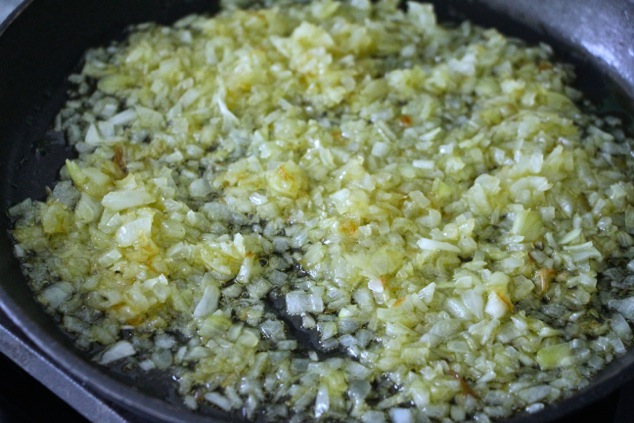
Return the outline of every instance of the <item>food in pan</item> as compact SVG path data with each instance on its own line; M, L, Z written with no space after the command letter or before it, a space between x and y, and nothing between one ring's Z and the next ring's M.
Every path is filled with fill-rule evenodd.
M634 211L629 138L618 119L597 116L572 86L573 68L556 62L548 45L531 46L466 22L449 28L438 24L431 6L417 3L324 1L244 10L230 8L212 17L189 16L168 27L146 24L134 26L125 40L87 51L81 71L69 77L74 86L54 125L79 152L67 161L45 202L27 200L13 207L15 249L37 298L86 351L99 347L94 359L102 364L163 370L174 376L184 403L192 409L214 407L253 419L302 421L313 419L408 422L421 419L489 421L523 410L534 412L586 385L592 376L631 345L634 311Z

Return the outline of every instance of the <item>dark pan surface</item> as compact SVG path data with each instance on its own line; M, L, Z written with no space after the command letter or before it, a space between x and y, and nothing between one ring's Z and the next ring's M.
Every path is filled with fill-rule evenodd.
M73 154L64 144L62 135L48 130L54 116L65 100L66 77L77 65L83 51L90 46L99 45L119 36L128 24L146 21L170 22L188 13L217 10L217 2L208 0L115 0L92 2L81 0L26 0L0 29L0 208L4 209L28 197L44 198L44 187L52 185L65 158ZM503 0L438 0L436 6L439 16L444 19L469 18L480 24L496 27L509 35L521 37L530 42L546 41L554 45L559 56L576 64L579 71L578 86L607 112L630 116L634 97L634 2L630 0L535 0L528 2L510 2ZM14 257L8 232L10 222L3 212L0 219L0 306L39 348L89 390L104 396L136 414L155 421L204 420L201 415L192 413L178 403L169 380L157 373L141 377L121 371L108 372L92 364L87 355L77 352L69 338L59 331L54 321L36 304ZM551 421L604 396L634 376L634 350L611 364L589 387L572 397L531 416L518 416L511 421ZM237 416L228 416L209 410L209 417L217 421L233 421Z

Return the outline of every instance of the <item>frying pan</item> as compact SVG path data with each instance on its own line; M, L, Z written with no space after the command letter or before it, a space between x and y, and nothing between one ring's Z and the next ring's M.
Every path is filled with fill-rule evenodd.
M28 197L44 198L44 186L51 186L63 161L74 153L64 144L62 135L49 130L53 118L65 100L66 76L75 69L85 49L122 36L122 30L129 24L146 21L169 23L189 13L216 11L218 2L206 0L26 0L0 28L0 206L2 210ZM458 20L468 18L479 24L496 27L506 34L523 38L530 42L545 41L554 46L559 57L577 65L579 89L598 104L601 112L619 115L631 124L634 95L634 0L543 0L521 1L493 0L437 0L435 6L441 20ZM178 402L172 382L164 375L151 373L143 375L118 369L104 369L92 363L88 354L78 351L70 338L59 330L55 321L35 302L13 254L9 233L10 223L6 213L0 213L0 308L9 318L54 364L65 371L86 389L111 401L140 419L155 421L233 421L241 416L224 414L212 409L192 413ZM634 349L612 363L582 391L535 414L514 416L512 422L553 421L608 394L634 376Z

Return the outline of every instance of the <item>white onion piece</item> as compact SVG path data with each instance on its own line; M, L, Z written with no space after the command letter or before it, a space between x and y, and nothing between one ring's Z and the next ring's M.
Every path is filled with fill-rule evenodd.
M623 317L631 322L634 322L634 297L630 297L623 299L614 299L608 301L608 306L613 309L619 312Z
M193 313L193 317L197 318L206 316L212 313L217 310L218 306L218 301L220 297L220 291L216 286L212 285L205 288L203 295L196 307Z
M48 287L42 291L41 296L42 300L51 307L55 309L70 299L73 291L72 285L67 282L58 282Z
M420 238L417 243L418 247L424 250L437 251L437 250L441 251L445 251L459 253L461 252L460 248L452 244L446 242L434 240L426 238Z
M393 408L389 410L390 419L394 423L414 423L414 419L412 414L412 410L408 408Z
M287 312L292 315L307 313L318 313L324 311L324 305L321 296L314 294L309 294L299 291L291 291L286 296L286 300Z
M136 111L133 109L127 109L111 117L109 121L112 125L117 126L125 125L129 124L134 121L137 117Z
M319 418L323 414L327 412L330 408L329 393L328 387L323 384L319 386L315 400L314 412L315 418Z
M215 392L209 392L204 395L205 399L209 402L225 411L229 411L231 408L231 403L228 398L222 395Z
M125 224L118 229L116 233L116 238L117 242L120 247L126 247L130 246L142 238L149 239L152 227L152 216L145 216Z
M131 356L136 354L136 350L130 342L122 340L117 342L108 348L102 355L99 361L100 364L105 365L123 358Z
M114 191L107 194L103 197L102 204L105 207L113 211L120 211L125 209L132 208L153 203L155 199L150 193L140 190L133 191Z
M485 312L491 316L495 318L500 318L505 315L508 310L508 306L500 297L496 292L489 292L488 299L485 308Z

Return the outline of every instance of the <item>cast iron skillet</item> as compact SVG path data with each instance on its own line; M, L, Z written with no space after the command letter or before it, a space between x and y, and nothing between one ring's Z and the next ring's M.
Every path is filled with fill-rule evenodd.
M63 144L63 135L48 131L51 121L65 100L66 77L77 65L85 49L121 36L123 28L132 23L147 21L169 23L188 13L217 10L217 2L208 0L26 0L0 28L0 206L2 210L28 197L44 198L44 186L51 186L64 159L73 153ZM441 19L461 19L467 17L477 23L496 27L509 35L518 36L532 42L543 40L555 46L559 57L575 63L579 70L578 86L607 112L620 114L630 120L634 95L634 0L539 0L525 1L487 0L436 0L436 9ZM142 419L154 421L226 421L238 418L210 409L203 415L191 412L181 405L175 396L173 383L159 374L140 375L122 371L107 371L93 364L87 355L77 351L69 338L58 329L54 320L36 304L14 257L8 232L10 223L4 211L0 216L0 307L49 358L89 390L111 401ZM615 361L584 390L534 415L517 415L512 422L553 421L606 395L634 376L634 350Z

